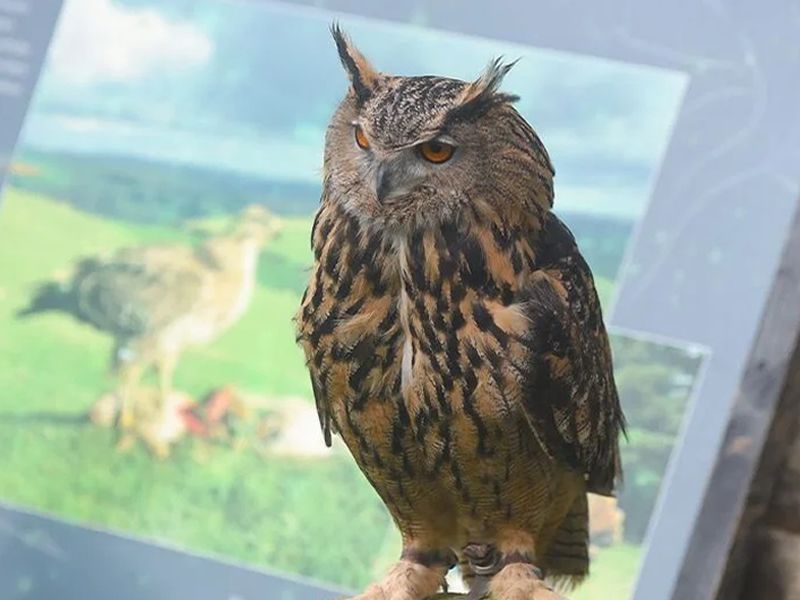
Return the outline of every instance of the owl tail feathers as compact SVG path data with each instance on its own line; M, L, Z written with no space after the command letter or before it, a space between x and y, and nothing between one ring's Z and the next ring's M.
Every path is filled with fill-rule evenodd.
M77 312L77 302L72 291L61 284L56 282L48 282L38 287L29 305L17 311L16 318L24 318L35 314L52 311Z
M557 589L563 591L569 591L578 585L589 574L589 511L587 494L579 494L556 533L545 555L541 560L541 566L547 574L547 581Z

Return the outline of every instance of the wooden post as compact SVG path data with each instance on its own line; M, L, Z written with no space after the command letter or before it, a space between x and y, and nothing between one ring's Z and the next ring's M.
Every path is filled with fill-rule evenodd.
M800 433L795 426L794 443L785 445L786 454L772 496L765 514L755 526L747 563L741 600L763 597L772 600L790 600L800 598ZM800 398L796 395L793 399L796 406L800 404ZM795 377L800 378L800 363Z
M714 513L714 496L735 493L743 496L734 543L728 554L728 562L716 595L717 600L768 598L772 600L793 600L800 597L800 464L800 288L800 208L798 208L767 305L762 325L737 402L737 419L733 420L726 448L734 448L736 439L751 443L752 451L742 453L729 450L717 470L718 480L713 482L706 511ZM742 468L753 458L757 459L754 472Z

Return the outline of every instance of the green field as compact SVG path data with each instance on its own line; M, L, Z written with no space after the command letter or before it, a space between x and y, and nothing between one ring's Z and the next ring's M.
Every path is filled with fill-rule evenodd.
M113 381L106 375L111 339L63 315L50 314L19 320L14 313L26 304L38 281L64 274L77 258L128 245L167 240L188 241L189 234L177 228L130 223L94 216L43 196L7 187L0 214L0 358L0 499L72 520L167 542L192 550L310 576L356 588L378 575L399 552L399 540L381 503L343 450L321 459L265 459L255 453L217 446L198 453L198 442L182 441L167 461L156 461L142 446L122 455L114 450L113 432L85 424L58 423L52 416L81 415ZM288 218L281 236L268 245L259 275L261 284L245 318L213 344L184 354L176 376L176 387L197 395L225 383L273 397L298 396L309 399L308 379L300 352L295 346L291 318L298 303L310 254L308 247L309 218ZM624 597L630 587L638 559L638 547L626 545L602 551L593 565L594 574L573 598Z

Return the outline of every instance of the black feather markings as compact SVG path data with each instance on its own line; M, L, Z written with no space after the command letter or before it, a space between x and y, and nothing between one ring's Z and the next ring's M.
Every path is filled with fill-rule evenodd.
M326 395L320 390L319 390L313 375L311 375L311 384L318 416L326 447L332 447L332 441L330 411L327 402Z

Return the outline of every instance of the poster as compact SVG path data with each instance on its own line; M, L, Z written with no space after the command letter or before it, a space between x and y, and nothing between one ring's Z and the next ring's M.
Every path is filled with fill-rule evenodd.
M472 80L494 55L520 59L502 87L522 97L517 106L543 139L556 169L556 211L572 229L593 270L604 307L610 307L628 246L643 213L687 85L684 74L431 30L424 23L400 25L269 3L216 0L67 0L0 200L0 390L0 499L67 520L357 590L382 573L399 554L399 541L387 513L342 446L324 448L301 351L295 346L293 319L311 264L309 233L319 194L324 129L347 84L327 29L336 18L379 70L400 74L441 74ZM234 294L249 280L254 290L231 322L218 327L204 341L176 351L169 381L173 412L152 418L149 400L162 384L157 373L145 372L137 383L137 436L121 441L117 427L120 377L112 368L125 355L124 332L102 331L78 316L74 301L91 304L92 296L71 294L77 276L129 252L143 265L185 260L236 231L255 205L265 232L257 258L240 278L218 283ZM653 506L694 385L701 375L705 349L612 331L618 383L631 434L622 452L627 481L617 502L594 502L593 575L572 597L624 597L632 590ZM154 319L168 304L152 295L134 308L137 318ZM30 310L47 285L57 301L51 310ZM192 317L195 328L211 327L208 320Z

